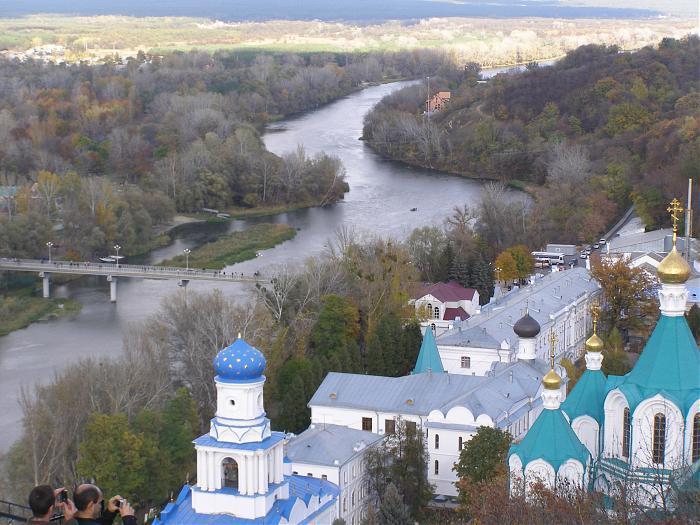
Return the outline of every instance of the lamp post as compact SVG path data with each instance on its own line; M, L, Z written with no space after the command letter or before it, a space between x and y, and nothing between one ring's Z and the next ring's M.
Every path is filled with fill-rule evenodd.
M52 248L54 244L50 241L49 240L46 244L46 245L48 248L48 262L51 263L52 261L51 252L52 254Z
M118 244L116 244L115 243L114 248L116 251L116 267L119 268L119 251L121 248L122 247Z
M189 264L188 259L189 261L189 255L191 252L191 250L187 248L183 250L184 255L185 253L186 259L186 269L188 272L189 268Z
M497 281L500 281L500 275L502 270L500 267L497 267L493 270L495 270L496 278Z

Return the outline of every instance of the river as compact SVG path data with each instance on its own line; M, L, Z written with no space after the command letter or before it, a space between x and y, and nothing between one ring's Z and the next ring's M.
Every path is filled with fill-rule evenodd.
M367 88L314 111L275 124L263 137L270 152L281 154L302 145L311 155L321 151L338 156L345 166L350 190L343 201L330 207L302 210L269 217L211 225L188 225L177 230L177 237L172 244L149 254L145 261L154 263L177 254L225 231L244 229L250 224L262 221L285 222L299 230L295 238L263 253L261 257L232 266L226 269L249 274L279 264L297 263L322 251L327 240L333 238L338 228L346 226L381 235L403 238L415 227L441 224L452 208L477 201L481 191L481 183L384 160L375 154L360 140L363 115L384 96L406 84L400 82ZM4 451L20 436L22 415L18 402L20 388L50 381L56 373L84 357L102 358L118 355L122 347L122 335L132 324L143 320L156 311L162 299L178 290L176 282L136 279L120 279L118 287L118 303L110 304L108 284L104 278L86 277L52 289L52 295L76 299L83 304L82 311L75 317L34 324L0 339L0 452ZM220 287L227 296L244 300L250 291L247 285L197 282L191 281L189 290L204 291Z

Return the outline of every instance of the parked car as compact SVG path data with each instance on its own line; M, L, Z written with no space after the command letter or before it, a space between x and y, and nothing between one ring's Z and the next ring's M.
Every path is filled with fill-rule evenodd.
M604 246L606 243L607 242L606 239L602 238L599 240L599 244L602 246Z
M448 496L444 495L437 495L433 497L433 501L442 503L443 502L447 502L448 500Z
M593 249L597 249L601 246L597 243L593 244Z
M586 260L584 259L588 259L588 255L584 252L582 252L580 256L580 258Z

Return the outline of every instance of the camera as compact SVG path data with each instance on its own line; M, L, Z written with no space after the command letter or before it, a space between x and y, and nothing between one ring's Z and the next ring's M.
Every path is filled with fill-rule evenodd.
M115 507L120 508L122 503L122 502L127 501L123 499L119 499L114 502Z
M67 501L68 497L68 491L65 489L58 494L58 502L60 503L64 503Z

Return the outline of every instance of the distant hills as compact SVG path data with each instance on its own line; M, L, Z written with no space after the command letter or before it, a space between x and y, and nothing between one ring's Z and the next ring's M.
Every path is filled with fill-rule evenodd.
M620 6L619 0L564 0L560 2L552 0L498 0L494 1L472 0L147 0L0 0L0 17L13 17L39 13L52 13L71 15L183 16L203 17L228 21L254 21L280 19L296 20L359 21L405 20L434 17L473 17L506 18L533 17L556 18L640 18L655 16L667 10L659 3L659 10L636 8L635 2L623 0L624 7L610 7L602 4ZM643 3L644 7L657 6L657 0L648 0Z

